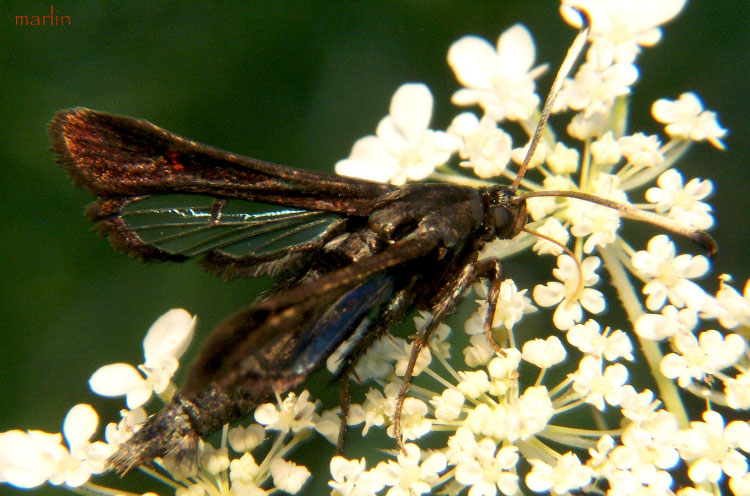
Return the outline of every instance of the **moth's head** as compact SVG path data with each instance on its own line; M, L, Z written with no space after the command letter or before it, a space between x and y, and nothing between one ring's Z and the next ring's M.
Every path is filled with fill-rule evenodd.
M527 212L525 199L519 199L518 195L515 189L511 187L498 185L488 188L484 191L484 195L487 209L487 221L493 226L494 230L492 234L496 237L503 239L511 239L520 233L524 227L527 221Z

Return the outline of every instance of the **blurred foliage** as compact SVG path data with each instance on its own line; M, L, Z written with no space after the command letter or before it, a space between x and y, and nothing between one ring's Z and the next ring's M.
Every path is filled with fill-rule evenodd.
M141 338L154 319L171 307L182 307L199 316L202 337L223 317L254 300L259 290L257 281L224 282L202 272L196 264L154 264L144 266L118 253L93 234L82 214L90 195L71 186L64 172L53 165L45 126L57 110L78 105L143 118L195 140L240 153L298 167L331 170L336 160L347 156L354 140L373 131L379 119L386 114L392 92L405 81L423 81L433 89L436 102L434 127L446 127L456 111L448 101L457 84L444 59L450 43L469 32L495 40L502 31L519 20L530 28L538 44L538 62L550 62L550 69L538 83L543 94L575 33L559 19L556 2L499 1L375 1L183 2L149 1L109 2L54 1L55 13L71 16L71 26L15 27L14 15L47 15L49 2L5 0L0 18L0 88L5 116L0 135L0 220L3 292L0 298L0 392L0 430L32 428L58 432L67 409L79 402L91 402L106 420L115 419L121 402L98 400L87 389L86 379L99 365L120 361L141 363ZM676 98L683 91L696 91L730 131L725 154L705 145L696 146L681 167L686 177L707 177L715 180L716 237L720 246L716 270L734 274L740 287L748 276L747 251L750 239L744 216L750 206L747 184L748 144L745 105L748 101L750 41L745 31L750 5L743 0L721 2L690 1L682 15L665 27L663 41L640 57L641 77L634 90L632 128L652 133L662 131L650 116L650 104L658 97ZM506 263L506 273L517 278L528 271L525 260ZM328 446L316 465L299 453L314 473L327 473ZM60 489L44 488L38 494L60 494ZM552 268L545 264L539 273L543 277ZM0 485L2 495L17 491Z

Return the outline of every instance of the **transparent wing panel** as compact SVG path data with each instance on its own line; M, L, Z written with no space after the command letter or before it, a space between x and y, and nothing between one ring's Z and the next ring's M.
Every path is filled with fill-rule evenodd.
M144 243L150 244L170 254L189 256L195 256L211 251L218 251L233 257L260 256L312 243L344 219L335 213L297 209L276 205L232 199L226 200L200 195L175 195L157 195L137 200L125 206L121 212L121 217L127 228L136 233Z

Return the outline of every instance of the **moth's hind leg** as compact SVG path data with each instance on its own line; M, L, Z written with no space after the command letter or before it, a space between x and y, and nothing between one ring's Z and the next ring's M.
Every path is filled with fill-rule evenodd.
M405 286L395 292L391 299L376 312L377 317L367 325L367 328L362 331L359 339L345 355L344 362L338 372L340 400L341 407L340 426L337 444L337 453L342 454L350 403L349 386L351 377L360 382L355 370L356 365L365 354L369 348L397 323L403 320L413 304L415 293L414 289L420 276L413 276Z

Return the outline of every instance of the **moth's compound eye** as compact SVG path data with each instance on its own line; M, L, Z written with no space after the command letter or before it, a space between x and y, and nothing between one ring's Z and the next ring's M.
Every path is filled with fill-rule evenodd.
M500 235L503 233L508 232L512 229L514 222L513 216L509 210L503 206L496 206L492 207L491 211L496 232Z

